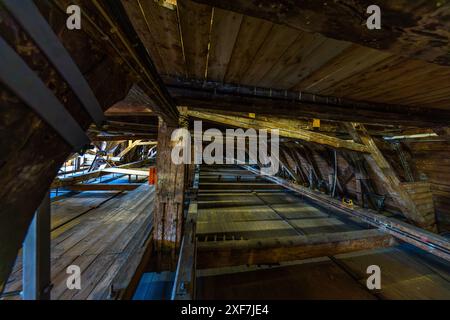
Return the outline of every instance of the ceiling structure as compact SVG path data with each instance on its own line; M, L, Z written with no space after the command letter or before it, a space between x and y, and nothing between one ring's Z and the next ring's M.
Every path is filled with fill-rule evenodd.
M212 99L212 95L200 98L195 98L177 91L176 83L196 82L192 89L198 90L199 83L208 83L213 86L241 87L250 90L254 87L286 91L291 96L299 93L346 99L352 102L364 102L372 105L373 111L382 108L403 110L407 114L430 115L437 119L441 113L446 122L450 105L450 67L441 62L446 59L427 59L416 53L417 59L407 58L398 54L400 50L378 50L358 44L359 40L352 42L332 39L317 33L306 32L283 21L268 21L270 17L242 7L229 5L234 11L245 10L247 15L211 6L200 2L220 5L220 1L203 1L181 0L171 9L152 1L122 1L124 7L135 29L150 55L159 73L178 103L188 102L195 107L195 101ZM345 36L355 30L346 30L341 38ZM439 10L448 12L448 6ZM346 20L340 19L341 24Z

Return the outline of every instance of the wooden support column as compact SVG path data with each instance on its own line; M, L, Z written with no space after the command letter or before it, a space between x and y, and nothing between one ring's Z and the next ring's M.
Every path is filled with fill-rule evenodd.
M171 253L171 267L176 264L176 259L175 254L181 243L183 220L183 208L184 192L185 164L178 165L174 164L171 158L171 154L173 143L171 140L171 135L177 128L169 125L165 122L160 120L158 135L157 172L156 203L154 217L154 236L155 248L158 253Z
M50 261L50 193L48 192L45 196L32 221L23 244L23 300L50 300L50 286L51 282Z
M403 215L415 224L425 229L434 230L435 226L429 224L417 208L414 202L408 193L402 186L398 177L377 146L375 142L362 124L352 123L346 125L355 142L363 144L368 147L370 151L370 155L362 155L377 176L383 183L390 196L392 197L402 212Z

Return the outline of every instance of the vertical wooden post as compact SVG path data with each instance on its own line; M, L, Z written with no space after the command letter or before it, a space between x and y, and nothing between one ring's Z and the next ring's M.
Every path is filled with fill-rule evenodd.
M50 300L50 285L51 281L50 264L50 194L48 191L40 206L36 212L23 244L23 300Z
M183 223L184 223L183 209L185 180L185 164L175 165L171 158L173 143L171 139L172 134L177 128L169 125L160 119L158 134L158 152L156 165L157 169L156 202L154 216L154 236L155 248L159 254L161 260L163 254L169 254L171 258L170 265L172 267L176 265L176 253L181 243ZM183 127L188 124L182 123Z

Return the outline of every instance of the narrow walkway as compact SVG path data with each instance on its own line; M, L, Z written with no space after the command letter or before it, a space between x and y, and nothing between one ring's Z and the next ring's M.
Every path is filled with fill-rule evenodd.
M444 261L405 244L399 244L393 247L374 249L332 256L280 263L272 266L262 266L248 265L197 270L197 298L202 299L450 299L450 266ZM202 167L200 181L197 238L199 242L219 243L225 241L278 238L299 235L316 235L368 229L366 224L322 209L303 200L300 196L271 183L253 174L235 167ZM372 292L366 288L367 267L371 265L378 265L381 269L382 290Z

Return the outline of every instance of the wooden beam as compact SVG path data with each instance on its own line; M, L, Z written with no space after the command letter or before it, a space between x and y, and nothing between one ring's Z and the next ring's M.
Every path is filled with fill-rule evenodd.
M118 156L120 158L122 158L138 145L141 141L142 140L138 140L134 141L130 144L129 144L127 148L126 148L121 152L120 153Z
M51 188L56 188L65 187L78 184L78 183L96 178L101 176L111 174L103 170L94 171L72 177L62 178L57 178L52 182ZM142 160L122 165L115 167L117 169L121 169L136 168L144 165L150 163L150 159L145 159L147 160Z
M301 195L314 202L324 209L344 214L350 217L355 218L375 227L380 228L385 232L399 239L436 256L440 257L450 262L450 240L436 234L402 221L384 216L373 210L363 208L356 206L350 207L339 201L321 193L290 182L275 176L265 176L265 179L283 186L288 189ZM259 170L248 166L242 166L252 173L259 174Z
M306 259L315 257L332 256L339 254L375 248L392 246L394 243L393 237L375 229L371 230L367 230L302 236L303 235L295 236L283 237L272 239L257 239L233 241L209 242L199 242L197 245L197 268L200 269L248 265L276 264L282 262Z
M75 185L68 186L65 188L74 191L80 192L87 191L130 191L134 190L140 186L142 185L140 184L77 184Z
M167 79L167 88L178 104L197 109L224 110L235 112L255 113L260 115L277 116L283 114L298 118L317 118L322 120L343 121L349 121L369 124L402 125L421 127L446 126L450 121L450 111L439 109L434 109L391 104L369 103L328 96L324 96L303 92L283 90L277 90L269 88L254 87L231 84L223 84L212 82L201 82L194 80L176 80Z
M156 250L160 255L160 259L167 253L171 256L170 263L172 267L176 265L176 252L180 246L182 237L183 214L185 164L175 165L171 159L172 143L171 138L172 132L178 128L169 126L161 120L158 134L157 174L156 197L154 216L154 241Z
M122 115L129 116L150 116L155 115L151 110L148 105L136 103L132 103L124 100L115 104L111 107L105 112L105 116L124 116Z
M139 146L156 146L158 144L155 140L154 142L140 142L136 145Z
M114 168L106 168L101 171L108 173L112 173L128 175L147 176L148 178L149 174L149 170L140 170L132 169Z
M0 134L0 196L0 292L2 292L36 210L55 177L59 169L73 150L56 134L54 130L24 103L3 86L0 86L0 119L10 119L2 123ZM116 50L110 46L109 42L102 39L98 30L90 33L93 28L89 23L83 24L83 29L78 32L67 32L65 6L61 10L54 2L35 1L41 12L72 57L90 85L103 110L123 99L133 83L127 65L119 63L122 59ZM61 101L74 118L85 131L91 122L79 101L71 90L64 90L68 85L38 47L28 39L30 39L18 23L3 7L1 11L0 33L33 70L40 74L45 83L52 83L51 88L56 98ZM92 1L83 6L83 12L92 6ZM103 25L100 18L95 22ZM26 46L30 50L23 50Z
M371 2L347 0L320 2L315 0L293 1L278 0L258 1L236 0L232 1L210 0L193 0L197 2L210 5L219 8L270 21L277 24L282 24L298 30L322 34L327 37L342 40L412 58L423 60L440 65L450 66L450 58L448 54L450 50L450 44L446 39L450 38L450 23L447 18L450 12L450 3L446 2L437 3L433 1L401 1L379 0L374 3L380 7L381 13L381 30L370 30L366 25L366 21L371 14L366 13Z
M279 136L302 140L328 146L339 149L346 149L358 152L368 152L368 149L363 145L349 141L342 140L337 138L316 132L299 129L292 130L281 128L274 123L261 120L254 119L235 116L228 116L196 111L188 111L189 116L200 119L233 126L233 127L261 129L275 129L279 130Z
M367 132L363 124L352 123L350 124L346 124L350 134L356 142L361 143L368 147L370 151L370 154L364 155L364 158L383 185L399 207L403 215L418 226L431 230L435 230L435 223L431 226L418 209L408 193L402 186L399 179L391 166L380 151L372 137Z
M125 132L127 130L131 130L148 131L149 132L157 130L157 123L155 124L144 124L131 122L117 121L107 120L104 126L105 128L113 128L122 130L122 128ZM157 116L156 118L155 116L156 120L157 122Z
M139 140L154 140L157 138L157 134L128 134L126 135L100 135L90 136L90 138L92 142L113 141L125 141L134 140L132 141Z

